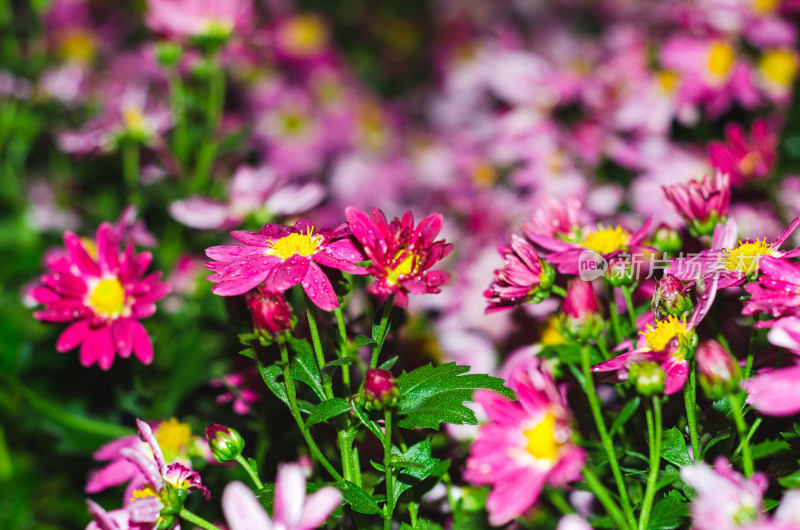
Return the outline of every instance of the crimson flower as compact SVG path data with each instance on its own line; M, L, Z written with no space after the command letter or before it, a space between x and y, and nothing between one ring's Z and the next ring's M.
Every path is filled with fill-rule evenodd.
M532 244L523 237L513 234L510 246L504 245L499 246L498 250L503 257L503 268L495 271L495 279L484 294L488 301L487 313L513 308L523 303L530 302L536 303L541 301L549 295L549 290L552 286L555 272L546 262L541 259Z
M159 281L161 273L155 272L142 277L152 258L149 252L134 254L133 246L129 244L124 253L120 253L119 244L111 224L106 222L98 228L96 241L82 239L70 231L64 234L66 251L53 254L46 260L50 272L41 277L42 284L31 290L30 295L45 307L33 315L41 321L71 323L58 338L56 349L63 353L80 345L80 361L85 367L97 363L104 370L109 370L116 354L126 359L133 352L142 363L149 364L153 359L153 350L149 336L139 320L150 316L156 312L155 302L168 294L171 289L168 283Z
M432 214L425 218L415 227L413 213L408 209L401 219L395 218L390 224L381 210L374 209L370 216L356 207L349 207L344 211L353 234L362 246L366 255L372 261L367 271L378 280L368 286L369 291L383 300L394 293L396 305L404 308L408 302L407 293L417 294L436 293L440 292L439 287L449 281L450 276L447 272L429 270L436 262L445 257L452 251L453 246L443 240L433 241L442 228L443 219L440 214Z

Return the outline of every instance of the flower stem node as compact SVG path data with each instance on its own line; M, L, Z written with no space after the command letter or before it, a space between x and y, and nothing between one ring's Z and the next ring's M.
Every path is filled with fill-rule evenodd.
M638 393L644 396L650 396L663 393L666 373L657 363L650 361L643 361L645 362L636 363L631 366L629 370L629 379L634 385Z
M217 424L211 424L206 429L206 437L212 454L217 461L221 463L229 462L234 460L242 453L245 444L243 438L236 430L229 427Z
M399 391L394 377L389 371L380 369L369 369L366 374L365 384L361 394L365 407L369 410L376 410L394 406L397 402L399 397Z

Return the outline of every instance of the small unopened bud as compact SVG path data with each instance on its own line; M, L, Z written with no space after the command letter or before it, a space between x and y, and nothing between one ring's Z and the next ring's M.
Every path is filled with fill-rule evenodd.
M240 434L236 430L229 427L217 424L212 424L206 428L206 437L213 456L218 462L223 463L235 460L242 452L244 448L244 441Z
M679 251L682 247L683 242L679 232L665 225L662 225L657 229L652 238L651 245L662 253L674 253Z
M707 395L712 399L718 399L727 393L737 391L741 377L740 366L721 344L714 340L708 340L699 345L695 353L700 383Z
M604 326L604 321L600 312L598 300L591 283L582 280L576 279L569 282L565 299L562 306L563 316L560 323L560 329L563 336L569 340L584 341L592 338L596 338L602 334Z
M380 369L369 369L367 372L363 392L364 397L369 405L375 408L391 407L396 403L399 393L394 376L388 371Z
M667 275L661 280L657 282L655 294L651 306L658 319L663 319L672 315L680 318L692 312L693 304L689 293L690 287L671 275Z
M156 49L156 56L160 64L164 66L171 66L177 64L181 58L183 51L180 45L169 41L164 41L157 44Z
M292 329L294 325L295 320L291 310L282 294L275 292L262 291L261 289L256 289L246 294L246 301L252 315L255 330L257 334L264 336L272 336Z
M666 373L657 363L650 361L644 361L642 362L633 364L629 369L629 380L635 385L637 392L645 396L651 396L657 394L663 393Z

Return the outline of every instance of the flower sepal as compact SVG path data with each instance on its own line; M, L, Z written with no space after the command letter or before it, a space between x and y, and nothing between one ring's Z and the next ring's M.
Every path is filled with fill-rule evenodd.
M210 450L213 456L218 462L223 463L233 461L242 453L245 443L239 432L229 427L217 424L211 424L206 429L206 436Z
M666 376L666 372L657 363L650 361L645 361L632 364L629 369L629 379L636 389L638 393L644 396L651 396L661 394L664 392Z

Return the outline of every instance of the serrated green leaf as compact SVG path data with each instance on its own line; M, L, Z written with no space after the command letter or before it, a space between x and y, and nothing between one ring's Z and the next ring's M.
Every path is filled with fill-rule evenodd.
M791 446L784 440L771 439L773 440L765 440L755 445L751 446L751 453L754 460L765 458L784 450L788 450Z
M609 433L612 436L631 418L636 411L640 403L641 399L638 395L634 398L626 403L612 423Z
M344 480L344 485L340 485L339 488L342 493L345 502L351 506L354 511L365 514L379 514L383 512L378 506L374 499L364 490L352 482Z
M668 462L680 467L691 465L692 461L689 455L685 439L681 432L675 427L663 432L663 439L661 453L661 457Z
M290 348L294 353L291 365L291 372L293 379L303 382L311 388L320 400L325 400L326 398L322 381L313 351L309 343L305 340L288 336L288 343Z
M435 469L440 460L431 456L431 447L430 440L427 439L409 448L405 453L401 453L393 446L393 453L402 456L405 462L416 464L420 466L416 468L403 468L397 475L394 485L394 498L396 502L400 495L429 476Z
M372 338L368 337L364 335L357 335L354 340L356 346L362 346L376 343L376 340Z
M495 391L510 398L514 397L510 389L502 385L504 380L484 374L463 374L469 370L469 366L461 366L451 362L434 368L430 363L409 373L404 371L397 380L400 397L397 406L398 421L396 426L409 429L420 428L438 429L441 423L477 425L477 420L472 410L464 406L465 402L471 401L475 389L487 389Z
M683 524L688 516L688 503L679 492L672 490L665 497L654 505L648 527L649 530L671 530L677 528Z
M322 402L313 408L306 422L307 426L326 421L334 417L349 411L353 408L349 401L341 398L334 398Z

